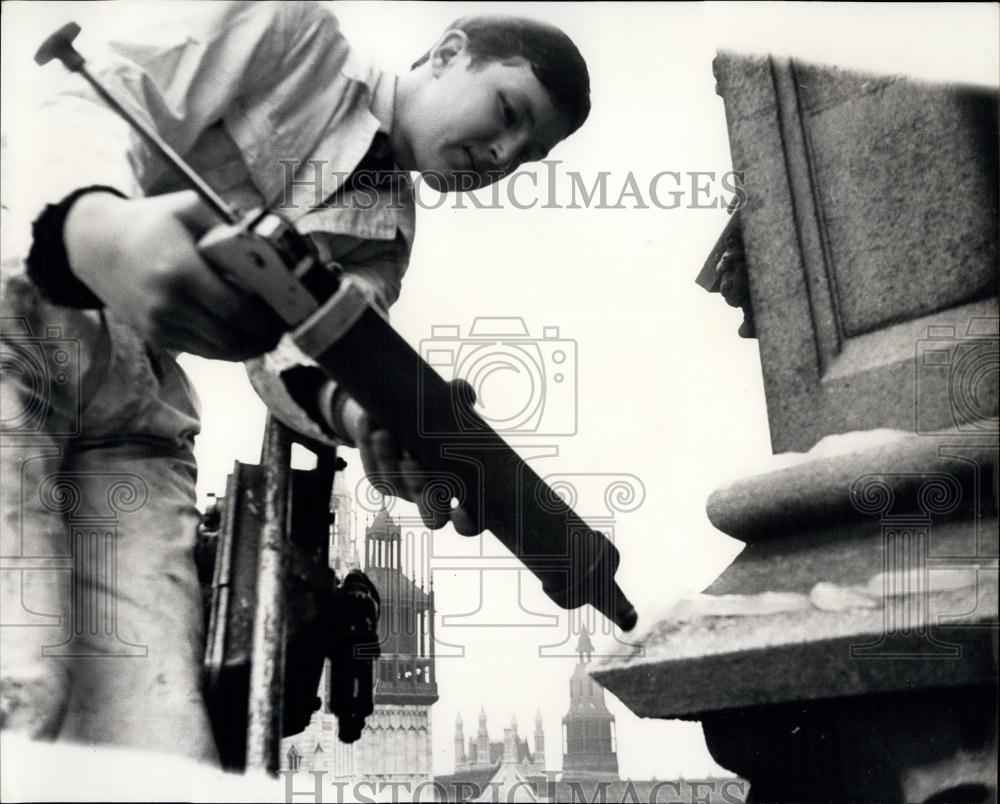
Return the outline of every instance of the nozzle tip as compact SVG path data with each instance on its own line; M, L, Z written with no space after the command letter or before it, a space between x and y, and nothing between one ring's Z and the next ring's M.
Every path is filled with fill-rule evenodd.
M622 630L627 632L632 630L638 622L638 615L634 607L629 604L627 610L619 612L616 618L616 623Z
M627 598L619 586L612 581L611 585L610 594L593 603L598 610L624 631L631 631L637 623L638 616L634 606Z

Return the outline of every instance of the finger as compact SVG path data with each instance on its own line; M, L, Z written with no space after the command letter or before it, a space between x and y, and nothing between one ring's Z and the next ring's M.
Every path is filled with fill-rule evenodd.
M150 340L165 348L195 354L206 358L233 361L244 360L262 352L258 339L244 339L213 318L210 314L192 305L183 309L183 317L179 314L156 317L153 330L147 333Z
M196 249L191 248L189 252L183 255L185 269L181 279L179 290L189 301L210 312L215 318L229 323L235 328L250 329L246 308L257 299L225 278L224 269L218 269L203 259Z
M406 484L412 499L416 504L424 525L432 530L436 530L444 526L449 521L449 511L440 505L440 501L431 496L434 490L433 486L427 482L427 477L417 462L404 452L403 456L399 463Z
M285 323L270 306L257 297L253 297L248 300L246 320L252 325L253 343L263 351L270 351L276 347L280 339L289 328Z
M197 317L189 318L189 311L185 311L185 317L154 315L145 326L139 328L145 338L156 345L169 350L194 354L211 359L232 359L224 345L225 335L210 321L204 321Z
M223 323L226 328L232 331L234 340L251 345L259 352L274 344L280 336L283 326L279 318L269 306L254 294L240 288L238 284L226 278L226 265L214 266L203 258L193 241L178 238L177 252L171 256L171 263L177 267L173 272L175 292L183 296L185 301ZM192 203L186 209L196 219L204 210Z
M413 459L401 452L395 466L400 472L399 485L405 488L406 499L416 503L423 517L427 507L423 492L426 483L419 466Z
M245 295L236 288L223 281L231 297L238 305L234 310L234 316L230 318L223 318L205 297L193 298L186 296L191 307L196 310L214 331L221 333L220 344L240 355L236 359L245 359L273 350L286 329L273 312L257 299Z
M450 519L457 533L464 536L474 536L479 534L482 530L479 526L474 517L462 507L458 507L451 510Z
M356 445L360 453L362 465L365 475L374 488L381 494L385 495L390 492L385 486L383 480L379 477L380 471L374 445L372 441L373 432L367 414L361 414L362 425L359 429L360 437Z
M453 393L467 405L471 407L477 402L477 395L473 386L463 379L457 378L452 381Z
M393 495L412 502L408 491L400 481L401 472L399 466L402 456L394 437L386 430L377 430L372 435L372 446L379 472Z
M225 222L220 215L206 204L202 200L193 190L185 190L163 196L164 202L171 210L177 219L182 222L192 235L198 236L207 232L210 228Z

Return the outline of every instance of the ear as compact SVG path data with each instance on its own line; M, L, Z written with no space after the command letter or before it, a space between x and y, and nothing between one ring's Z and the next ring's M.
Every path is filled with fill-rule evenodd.
M467 35L461 30L452 29L445 32L435 45L431 52L430 59L432 74L436 77L446 69L456 57L466 52L468 41Z

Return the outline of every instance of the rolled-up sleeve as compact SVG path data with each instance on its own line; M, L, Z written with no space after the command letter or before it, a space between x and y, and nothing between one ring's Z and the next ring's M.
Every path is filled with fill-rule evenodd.
M345 272L365 283L372 293L384 313L388 314L389 309L399 298L402 282L409 260L409 248L401 233L393 240L368 240L345 236L330 237L327 252L330 260L339 263Z

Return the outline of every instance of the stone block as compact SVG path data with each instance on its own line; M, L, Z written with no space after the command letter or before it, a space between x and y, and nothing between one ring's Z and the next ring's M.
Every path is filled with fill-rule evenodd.
M741 213L753 314L760 346L773 450L806 450L826 434L876 427L946 429L977 419L997 433L997 324L998 240L997 93L973 88L920 84L894 77L863 75L776 59L721 54L715 62L719 91L725 101L734 169L743 173L747 202ZM928 348L951 366L951 394L921 396L921 383L937 370L923 363Z
M987 437L879 433L866 448L845 438L846 450L828 449L829 437L793 465L730 484L711 495L707 512L718 528L748 543L735 562L702 594L681 602L642 638L643 651L630 657L605 660L594 671L595 678L639 716L701 720L709 748L718 763L751 781L750 801L987 801L994 794L997 655L998 601L998 443Z
M996 676L995 629L998 623L996 470L998 446L980 438L978 443L904 434L876 447L827 456L730 485L712 495L708 513L717 526L749 544L732 565L703 594L682 602L644 637L642 655L600 663L595 678L641 716L699 718L706 713L761 705L990 683Z
M699 719L716 761L750 781L749 801L995 801L998 562L1000 316L998 312L997 93L960 87L935 87L884 76L865 76L777 59L721 55L715 66L729 126L734 168L743 172L747 199L739 218L774 452L803 452L775 457L775 469L728 485L711 495L706 512L714 525L748 546L706 592L683 601L642 638L643 651L597 664L593 676L641 717Z

